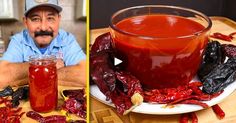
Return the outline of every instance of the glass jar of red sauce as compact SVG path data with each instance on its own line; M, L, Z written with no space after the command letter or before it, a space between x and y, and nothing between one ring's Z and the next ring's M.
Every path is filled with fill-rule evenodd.
M34 55L29 57L29 65L30 63L29 70L29 75L30 99L30 103L31 107L34 111L41 112L49 112L53 110L57 107L58 93L58 84L56 62L56 56L50 55Z
M211 20L205 15L194 10L180 7L159 5L147 5L145 6L140 6L124 9L117 12L112 16L110 24L110 32L112 36L114 48L117 52L117 56L123 61L122 67L137 77L141 82L144 88L152 89L157 88L165 88L176 87L180 85L186 85L195 76L201 62L204 49L208 41L209 31L212 25Z

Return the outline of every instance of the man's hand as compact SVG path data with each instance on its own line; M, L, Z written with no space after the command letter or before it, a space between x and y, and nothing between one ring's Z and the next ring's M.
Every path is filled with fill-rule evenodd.
M63 67L65 67L64 61L61 59L57 59L57 61L56 65L57 69L59 69Z
M86 85L86 60L81 60L79 64L70 66L63 67L59 69L58 70L58 79L59 85L70 86L81 86L85 87Z
M0 61L0 88L3 88L9 85L12 86L16 86L23 85L28 83L28 76L29 64L27 63L11 63L7 61Z

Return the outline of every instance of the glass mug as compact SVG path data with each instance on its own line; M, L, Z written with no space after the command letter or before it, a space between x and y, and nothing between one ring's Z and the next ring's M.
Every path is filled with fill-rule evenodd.
M110 26L110 31L113 41L113 45L116 50L118 58L123 61L122 67L126 70L130 72L139 79L144 88L152 89L157 88L169 88L187 84L195 76L201 62L204 48L207 46L209 31L212 25L211 20L205 15L197 11L190 9L180 7L160 5L146 5L144 6L137 6L124 9L117 12L111 17Z
M57 74L56 61L56 57L52 55L34 55L29 57L29 75L30 101L31 108L35 111L40 112L48 112L53 110L57 107L58 93L58 81Z

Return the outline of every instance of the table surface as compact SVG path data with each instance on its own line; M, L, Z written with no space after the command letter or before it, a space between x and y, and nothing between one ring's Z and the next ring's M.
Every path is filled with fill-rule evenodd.
M63 97L61 96L61 92L62 90L75 89L79 89L83 87L76 87L62 86L58 86L58 105L62 105L64 101ZM22 107L22 112L25 112L32 111L32 110L30 106L30 102L28 101L20 101L20 103L19 107ZM24 123L38 123L38 122L30 118L29 118L24 114L21 119L21 122ZM61 115L63 114L59 111L54 110L54 111L47 113L39 113L43 116L56 115ZM74 115L72 115L72 118L76 120L77 118L78 120L82 118L79 118Z
M91 123L144 123L178 123L180 115L152 115L136 113L132 113L132 112L127 115L123 116L118 115L113 107L108 106L100 102L94 98L90 96L90 119ZM198 119L199 123L231 123L236 122L236 112L235 108L236 100L236 92L233 92L233 93L220 103L219 104L220 106L224 111L226 115L224 119L220 120L217 117L211 108L206 109L199 111L196 112ZM233 32L236 32L236 22L233 21L223 17L211 17L213 24L211 31L211 33L218 32L225 34L229 34ZM104 33L109 31L108 27L107 28L99 29L91 30L91 38L90 42L91 44L95 41L96 37ZM235 39L231 42L220 41L221 43L234 44L236 45L236 41Z

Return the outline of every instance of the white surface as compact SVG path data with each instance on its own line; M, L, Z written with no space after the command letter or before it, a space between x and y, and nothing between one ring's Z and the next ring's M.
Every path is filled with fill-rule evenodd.
M178 114L197 111L204 109L200 106L196 105L180 104L176 104L173 108L167 108L169 107L164 108L165 104L152 104L143 102L140 106L139 106L135 108L132 112L148 114L166 115L167 114ZM212 106L222 101L232 93L236 88L236 82L235 82L231 84L226 88L225 89L223 93L217 97L209 101L202 101L204 102L210 106ZM107 101L105 100L106 98L96 85L91 85L90 87L90 91L91 95L101 102L110 106L114 106L111 101Z

